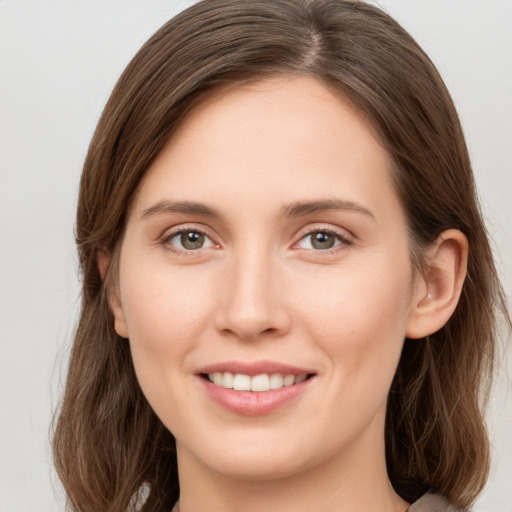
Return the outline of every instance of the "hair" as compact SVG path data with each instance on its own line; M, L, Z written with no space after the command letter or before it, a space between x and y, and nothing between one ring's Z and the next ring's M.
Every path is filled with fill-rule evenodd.
M385 438L388 474L396 492L411 502L427 491L440 492L460 508L471 504L485 483L489 467L489 445L482 412L491 376L500 315L510 322L478 202L468 153L458 115L448 92L432 62L407 32L385 12L364 2L340 0L204 0L181 12L156 32L129 63L110 96L91 142L81 177L76 226L76 237L82 276L82 305L70 358L65 392L54 431L53 446L56 469L65 489L70 509L77 511L163 510L172 507L179 494L174 438L149 407L136 378L127 341L116 334L107 295L117 281L118 257L128 210L143 175L188 113L211 91L277 76L308 76L316 79L351 103L374 131L392 159L395 187L408 218L412 262L426 272L422 255L444 230L455 227L466 235L470 248L467 275L457 308L444 328L423 340L406 340L388 398ZM98 268L98 256L103 250L111 253L111 264L103 281Z

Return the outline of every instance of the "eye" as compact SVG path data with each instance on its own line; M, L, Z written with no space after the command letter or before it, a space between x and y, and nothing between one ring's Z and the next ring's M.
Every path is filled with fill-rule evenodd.
M342 245L350 245L350 241L340 234L327 230L316 230L310 232L297 243L297 247L303 249L319 251L323 251L335 248Z
M164 243L180 251L194 251L215 246L212 240L202 231L189 229L184 229L165 236Z

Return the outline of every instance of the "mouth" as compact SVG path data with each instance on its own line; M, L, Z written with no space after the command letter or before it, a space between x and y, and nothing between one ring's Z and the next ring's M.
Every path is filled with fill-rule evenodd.
M317 374L309 369L268 361L259 362L227 362L210 365L199 370L197 376L207 394L214 402L233 413L250 416L268 414L281 407L296 400L310 389Z
M262 373L252 376L244 373L220 372L200 373L201 377L216 385L225 389L233 389L237 391L243 391L264 392L272 390L277 390L286 387L297 385L314 376L314 373L301 373L297 375L290 373Z

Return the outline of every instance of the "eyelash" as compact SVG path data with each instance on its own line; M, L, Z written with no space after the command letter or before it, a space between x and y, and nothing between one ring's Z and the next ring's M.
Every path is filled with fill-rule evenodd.
M166 249L179 255L190 256L196 255L204 249L209 249L202 247L195 250L191 249L182 249L175 246L170 243L175 238L181 235L189 233L196 233L207 238L213 245L217 245L208 234L204 229L199 228L195 226L184 227L180 227L177 231L166 232L161 238L161 243Z
M354 243L351 239L337 231L327 227L317 226L312 226L306 230L306 232L302 233L299 241L294 244L293 247L297 246L300 242L307 238L307 237L317 233L327 234L332 236L341 243L331 248L322 250L320 249L303 249L313 253L317 253L323 255L334 254L339 252L350 246Z
M324 255L337 253L349 246L353 245L353 241L344 235L330 228L318 226L309 227L306 232L302 233L299 240L293 244L292 249L300 249L296 246L309 236L317 233L321 233L333 236L340 243L329 249L303 249L309 252L316 253ZM166 249L179 255L190 256L196 255L204 249L208 249L211 247L201 247L197 249L181 249L171 244L171 241L178 236L188 233L196 233L207 238L212 244L218 246L208 234L206 230L193 226L188 227L186 226L174 231L168 232L163 235L160 242Z

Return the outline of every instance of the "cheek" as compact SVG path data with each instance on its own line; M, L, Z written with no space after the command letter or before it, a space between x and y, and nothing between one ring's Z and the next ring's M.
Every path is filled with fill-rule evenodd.
M121 294L123 309L128 330L132 359L139 384L146 398L155 412L166 426L173 431L176 426L175 410L186 410L192 399L189 383L191 372L191 356L199 345L207 325L208 310L212 307L211 293L201 276L192 277L187 271L172 271L168 265L150 264L140 261L126 259L121 266Z
M121 281L124 285L121 290L122 306L128 330L132 354L136 369L148 364L156 369L161 366L163 371L170 360L178 364L185 353L193 350L199 339L199 334L204 330L208 312L214 304L207 283L198 275L193 276L189 271L173 271L169 266L147 265L142 262L127 262L121 269Z
M376 381L379 377L386 383L391 380L399 357L405 336L411 289L411 273L406 270L410 268L409 259L403 258L393 264L386 258L379 260L375 258L371 264L353 265L338 269L336 277L328 272L318 272L315 276L311 276L311 284L303 287L311 292L306 294L295 291L295 296L302 299L297 303L299 310L296 314L305 329L330 358L333 372L339 374L339 378L356 378L364 387L365 381Z

